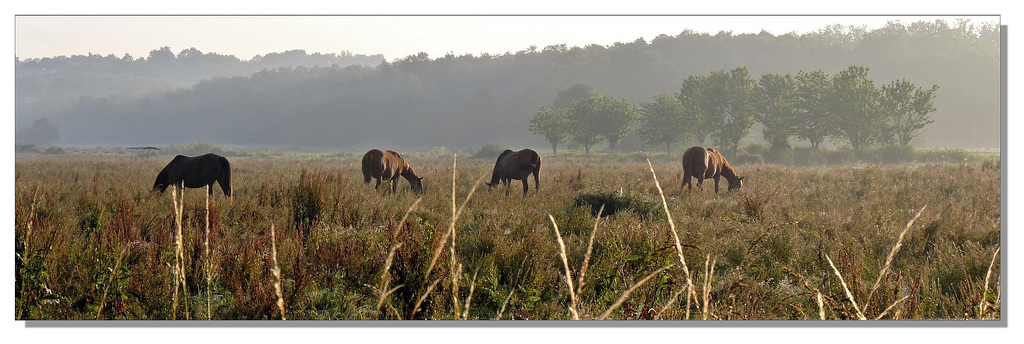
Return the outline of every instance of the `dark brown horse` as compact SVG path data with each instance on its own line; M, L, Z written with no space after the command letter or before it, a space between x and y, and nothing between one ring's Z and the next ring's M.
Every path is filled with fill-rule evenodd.
M506 150L502 153L498 157L493 170L491 182L485 183L490 187L497 186L499 182L509 186L512 180L521 180L523 184L524 197L528 190L528 178L531 173L534 177L535 181L535 188L539 190L539 174L541 166L541 158L538 153L530 149L524 149L519 151Z
M216 181L220 186L225 196L232 198L232 192L230 165L227 159L214 153L193 157L178 155L159 173L153 187L154 191L164 192L169 185L183 185L189 188L197 188L209 186L209 195L213 193L213 185Z
M371 177L377 180L375 189L378 189L384 179L390 183L391 192L395 192L397 188L397 180L399 176L406 178L414 191L418 192L422 190L422 177L418 176L409 163L398 153L392 150L383 152L378 149L371 149L362 157L362 171L364 178L364 183L370 183Z
M714 178L715 184L715 192L719 192L719 185L720 177L725 177L729 184L728 190L730 191L741 188L743 177L738 177L735 171L720 152L712 148L706 148L698 146L693 146L685 151L683 156L682 163L684 171L683 183L681 189L689 186L692 191L691 177L697 178L697 183L698 187L702 187L704 179Z

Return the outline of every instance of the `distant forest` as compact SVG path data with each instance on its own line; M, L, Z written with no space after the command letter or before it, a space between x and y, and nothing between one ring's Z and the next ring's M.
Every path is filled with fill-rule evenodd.
M354 151L371 147L422 150L438 147L461 148L493 144L514 147L548 148L544 137L530 134L530 121L542 107L553 105L561 91L578 84L590 85L596 93L636 104L651 102L656 95L678 93L687 77L744 67L754 79L768 73L781 74L820 70L832 75L855 65L864 67L876 86L902 78L922 87L938 86L931 123L914 142L915 147L997 148L1000 143L1000 34L998 24L938 21L906 23L893 22L876 30L835 25L802 35L699 33L690 31L609 45L525 47L520 51L493 54L430 57L424 52L388 61L382 55L324 54L296 50L257 56L248 60L188 48L176 54L168 47L154 49L147 57L84 55L16 60L15 141L40 145L117 146L156 146L195 141L235 146L295 147ZM629 136L615 150L656 150L660 147L644 147L640 140ZM761 141L760 130L751 130L747 141Z

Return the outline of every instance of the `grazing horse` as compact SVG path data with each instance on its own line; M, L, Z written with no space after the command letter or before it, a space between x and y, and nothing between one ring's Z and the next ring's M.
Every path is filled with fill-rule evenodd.
M741 188L743 177L738 177L735 171L720 152L712 148L706 148L698 146L693 146L685 151L683 156L682 163L684 171L683 183L681 189L689 186L692 191L691 177L697 178L697 183L698 187L702 187L704 179L714 178L715 184L715 192L719 192L719 185L720 177L725 177L729 183L728 190L730 191Z
M528 178L531 173L534 177L535 181L535 188L539 190L539 174L541 166L541 158L538 153L530 149L525 149L518 151L506 150L502 153L498 157L493 170L491 182L486 183L490 188L498 185L499 181L507 186L511 184L511 180L521 180L523 184L523 194L526 195L528 190Z
M392 150L383 152L378 149L371 149L362 157L362 171L364 178L364 183L368 184L373 177L377 181L374 189L379 189L383 179L390 183L391 192L395 192L397 188L397 180L399 176L406 178L409 182L413 191L418 192L422 190L422 177L418 176L409 163L398 153Z
M178 155L159 172L153 187L154 191L164 192L169 185L183 185L189 188L197 188L209 186L209 194L212 195L214 181L219 184L225 196L232 198L231 174L230 165L227 159L215 154L209 153L204 155L193 157Z

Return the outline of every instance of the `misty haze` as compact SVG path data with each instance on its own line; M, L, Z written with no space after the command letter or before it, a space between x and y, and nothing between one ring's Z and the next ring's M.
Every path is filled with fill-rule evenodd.
M542 136L530 134L529 123L542 107L554 105L560 92L576 85L588 85L596 95L612 97L637 108L660 94L677 94L688 77L744 68L755 83L764 74L791 75L820 71L831 77L853 66L863 67L875 88L903 79L922 89L938 86L932 102L931 120L910 143L913 147L999 148L1000 47L997 25L940 21L890 24L874 31L835 25L810 34L707 34L688 31L609 45L527 47L500 55L428 56L425 52L388 61L381 55L364 56L347 53L315 53L298 50L269 53L245 60L190 48L176 52L167 47L156 47L147 56L83 55L22 59L16 61L16 130L18 143L40 146L157 146L195 142L241 147L283 147L351 151L383 146L429 151L430 147L469 148L486 145L550 147ZM664 151L664 145L648 145L631 131L614 150L619 151ZM753 122L740 144L764 142L761 122ZM689 137L673 144L674 151L699 142ZM824 145L848 146L838 135L825 141ZM789 137L792 146L810 146L809 141ZM594 147L605 151L607 142ZM569 149L583 149L570 142Z

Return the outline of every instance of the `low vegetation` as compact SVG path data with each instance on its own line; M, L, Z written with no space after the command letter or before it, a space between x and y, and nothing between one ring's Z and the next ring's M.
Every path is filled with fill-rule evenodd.
M998 161L919 162L893 165L859 164L794 167L754 162L734 163L746 182L741 190L716 194L709 188L680 192L681 168L675 160L640 156L602 161L570 155L545 156L539 192L527 195L484 186L482 179L490 175L493 159L410 152L407 157L424 178L424 192L416 195L403 180L396 195L377 191L360 181L358 154L293 158L232 158L234 201L215 193L207 207L205 190L187 189L178 213L170 195L150 192L153 180L170 156L133 160L125 156L19 155L15 163L15 319L244 319L335 320L416 319L709 319L713 320L766 319L999 319L1001 315L1000 173Z

